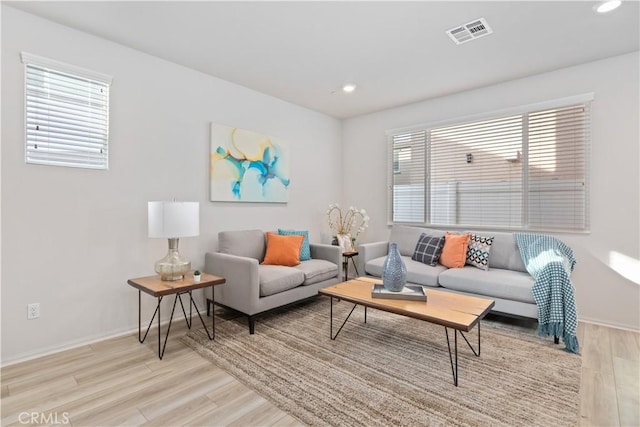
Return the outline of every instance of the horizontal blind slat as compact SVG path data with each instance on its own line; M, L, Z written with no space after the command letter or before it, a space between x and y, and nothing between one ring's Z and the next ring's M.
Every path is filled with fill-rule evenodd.
M26 132L25 156L27 163L45 164L60 166L83 167L95 169L106 169L108 164L108 122L109 84L27 63L25 80L26 116L25 124Z

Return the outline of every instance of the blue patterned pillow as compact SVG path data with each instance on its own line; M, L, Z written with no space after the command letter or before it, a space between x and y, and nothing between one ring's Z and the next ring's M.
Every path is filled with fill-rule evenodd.
M300 252L300 261L310 260L311 256L309 243L308 232L307 230L295 231L297 230L290 230L278 229L278 234L286 236L296 235L300 235L304 236L304 238Z
M445 241L445 237L438 237L430 236L425 233L422 233L419 239L411 259L432 266L436 265L441 254Z
M495 237L488 237L472 234L470 238L466 258L466 264L471 265L486 271L490 269L488 265L490 251L494 238Z

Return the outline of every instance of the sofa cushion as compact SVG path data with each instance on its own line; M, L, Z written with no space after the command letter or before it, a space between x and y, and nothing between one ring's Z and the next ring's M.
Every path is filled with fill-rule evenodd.
M454 268L460 268L465 266L467 250L470 236L470 233L461 234L457 234L446 232L445 237L445 242L439 262L445 267Z
M325 260L317 259L312 259L307 261L303 261L298 265L293 267L303 272L305 277L303 285L309 285L313 284L336 277L339 273L338 266L335 264Z
M311 259L310 245L309 243L308 230L302 230L298 231L296 230L292 230L278 229L278 234L286 236L295 235L300 235L305 236L300 251L300 261L306 261Z
M268 265L294 266L300 264L300 249L304 240L304 236L300 235L283 236L269 232L267 234L267 246L263 264Z
M488 261L492 244L495 237L489 237L476 234L471 234L466 256L466 264L474 266L483 270L489 270L489 265Z
M258 265L258 271L261 297L267 296L282 292L296 287L302 284L305 278L303 272L295 268L272 265Z
M407 282L426 286L437 287L438 285L438 274L439 274L447 269L439 264L433 267L414 260L407 256L401 256L401 257L407 268ZM365 268L365 272L371 276L382 277L382 269L386 256L373 259L366 263Z
M526 268L523 262L513 234L508 232L498 232L494 233L491 233L494 237L489 258L489 269L495 268L512 270L522 272L527 272Z
M448 289L459 291L467 292L488 297L500 298L528 303L535 303L531 289L534 283L534 278L527 273L503 269L492 268L488 271L481 271L471 265L463 268L447 270L441 273L438 279L441 286Z
M444 231L420 227L416 227L400 225L394 225L391 229L389 241L397 244L400 254L404 256L412 256L421 234L424 233L437 237L444 236Z
M417 243L411 259L434 267L436 265L441 254L444 243L444 238L431 236L425 233L422 233Z
M219 252L239 256L256 259L260 262L263 260L265 252L265 233L261 230L240 230L238 231L223 231L218 233Z

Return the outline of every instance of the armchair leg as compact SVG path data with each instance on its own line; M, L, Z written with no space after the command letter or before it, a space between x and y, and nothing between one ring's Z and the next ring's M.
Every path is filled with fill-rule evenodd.
M559 344L559 337L554 335L554 344Z
M249 330L250 334L254 334L255 328L255 323L254 316L248 316L248 318Z

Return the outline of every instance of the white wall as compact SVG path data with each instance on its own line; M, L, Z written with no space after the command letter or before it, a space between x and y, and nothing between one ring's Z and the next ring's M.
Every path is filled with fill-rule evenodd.
M385 130L473 115L591 92L596 93L592 106L591 199L591 233L587 235L569 234L558 236L574 248L578 263L573 276L580 319L639 330L640 326L640 225L639 122L639 56L637 52L616 57L405 106L347 120L343 122L344 166L344 199L350 203L366 209L371 217L370 228L364 238L368 241L383 240L388 237L386 206L387 167Z
M137 292L125 282L129 278L153 274L153 263L167 252L167 240L147 238L147 201L172 199L201 202L201 237L180 240L181 253L191 259L193 267L202 268L205 252L216 249L218 230L289 227L310 229L311 241L330 241L324 215L327 206L341 197L341 121L241 87L2 5L2 142L1 163L2 245L2 363L43 353L137 328ZM98 171L24 164L24 82L20 51L27 52L112 75L110 119L110 170ZM290 143L292 154L290 201L286 204L213 203L209 201L209 122L235 126L283 138ZM41 303L41 318L27 321L27 303ZM151 315L155 299L143 296L145 314Z

